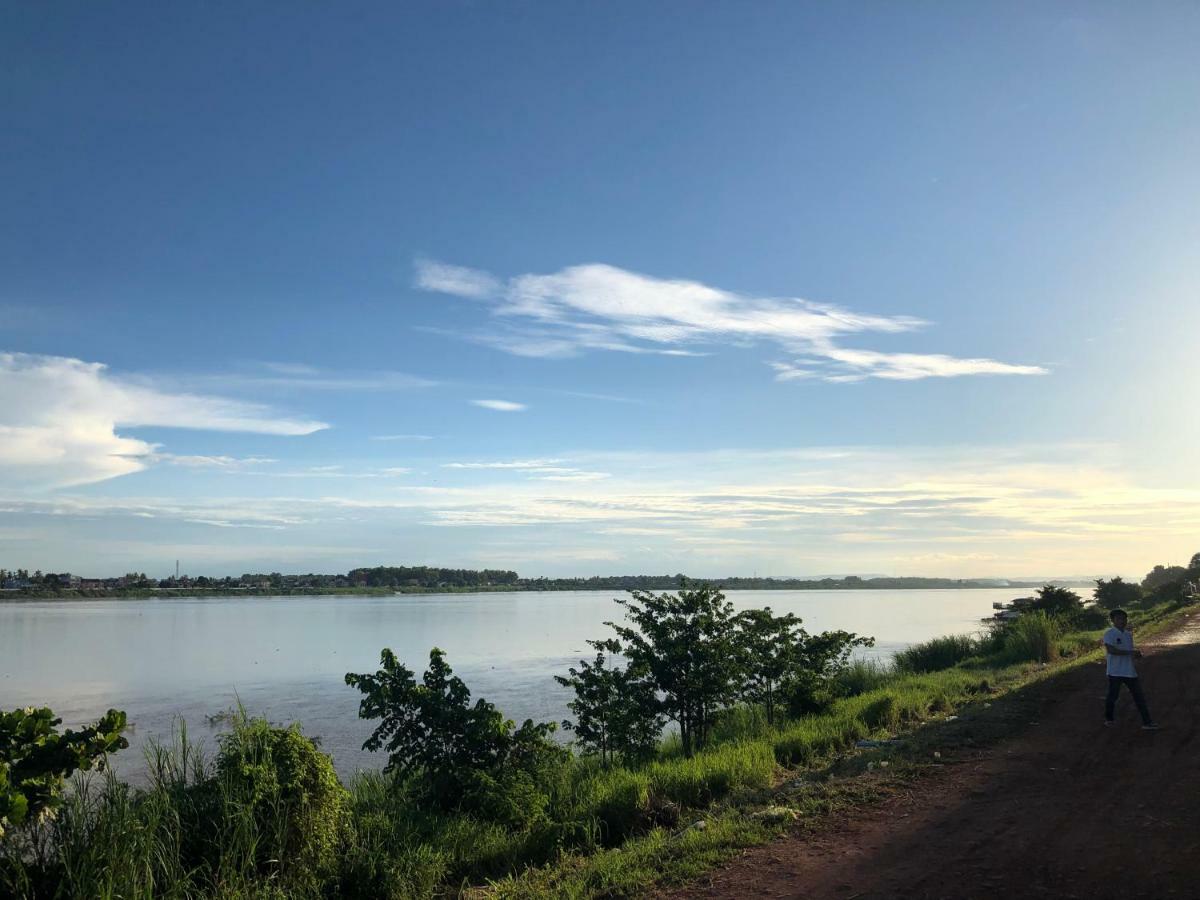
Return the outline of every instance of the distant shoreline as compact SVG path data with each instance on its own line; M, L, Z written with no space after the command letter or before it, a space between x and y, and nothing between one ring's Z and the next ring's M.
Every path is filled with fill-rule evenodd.
M625 591L622 587L577 586L573 585L537 587L521 585L516 586L412 587L287 588L246 588L224 589L201 588L125 589L66 589L30 592L0 589L0 602L111 600L170 599L212 599L234 597L377 596L499 593L552 593L585 591L592 592ZM741 585L722 588L729 591L893 591L940 590L1028 590L1041 586L1035 582L1000 585L964 581L960 583L912 584L901 585L841 584L832 585L820 582ZM1067 587L1091 587L1083 582L1063 583ZM647 590L670 591L676 588L656 587ZM711 582L720 585L716 579Z

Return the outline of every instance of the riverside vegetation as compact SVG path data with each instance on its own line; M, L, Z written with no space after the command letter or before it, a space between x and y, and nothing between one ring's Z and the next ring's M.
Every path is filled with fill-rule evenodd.
M821 781L820 769L864 740L886 738L1015 686L1058 657L1083 658L1104 628L1104 611L1061 588L1043 587L1035 611L976 636L937 638L904 651L889 666L853 659L851 651L872 641L846 632L808 634L797 618L763 609L739 613L708 585L666 594L632 592L612 636L591 641L597 655L558 679L575 690L569 729L576 753L552 742L550 723L515 725L484 699L475 700L436 647L420 680L385 648L378 672L345 676L361 693L360 716L379 722L366 747L387 753L386 767L339 782L329 757L295 724L283 728L238 713L211 760L196 750L182 725L173 744L150 749L148 786L134 789L103 769L107 754L123 749L124 714L114 710L89 729L61 732L50 710L20 710L0 715L0 896L33 900L48 898L410 898L465 895L506 897L627 896L656 883L692 876L739 847L767 840L800 814L830 807L839 793L779 794L779 782ZM1144 625L1163 621L1186 600L1169 586L1135 599L1134 620ZM1113 591L1102 581L1095 594L1103 606ZM1200 553L1186 573L1200 576Z

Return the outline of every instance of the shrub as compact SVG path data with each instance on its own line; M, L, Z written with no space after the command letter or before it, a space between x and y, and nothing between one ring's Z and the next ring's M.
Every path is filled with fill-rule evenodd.
M1143 592L1139 585L1124 581L1119 575L1109 580L1097 579L1093 594L1096 605L1104 610L1108 610L1136 605L1142 600Z
M1152 571L1147 574L1141 583L1142 590L1147 593L1152 593L1169 584L1181 582L1187 577L1189 570L1181 566L1164 566L1160 564L1155 566Z
M1058 640L1061 634L1060 626L1056 620L1042 611L1035 611L1021 616L1008 625L1005 631L1003 650L1004 657L1011 662L1029 661L1042 662L1050 662L1058 657Z
M1078 612L1082 607L1082 599L1078 594L1066 588L1050 584L1046 584L1037 591L1032 608L1051 614L1072 614Z
M793 614L774 616L769 608L744 611L739 617L738 643L743 671L742 695L751 701L763 705L769 724L774 724L777 697L783 695L792 716L816 711L827 705L833 697L832 681L848 664L853 648L873 646L874 640L843 631L824 632L812 636L801 627L801 620Z
M483 698L471 705L469 688L453 673L440 648L431 649L429 668L418 685L411 670L399 663L390 648L381 651L381 669L374 674L346 674L345 681L365 694L360 704L360 718L382 720L362 747L373 752L385 747L390 752L384 771L406 776L422 775L427 798L444 808L462 807L469 794L479 798L480 786L510 777L510 772L521 769L531 773L562 762L566 753L547 740L555 725L526 720L519 729Z
M71 730L59 733L57 729L61 722L49 708L28 707L0 714L0 840L13 827L29 822L34 824L49 816L61 805L66 778L74 772L104 767L107 754L129 747L122 734L126 726L126 713L111 709L95 724L77 731Z
M243 714L235 719L232 731L220 737L220 749L216 762L217 788L239 808L249 811L257 838L256 861L261 870L278 869L286 880L315 885L333 871L339 846L347 821L349 794L338 780L329 755L320 752L313 740L304 736L297 725L278 729L262 719L249 719Z
M588 641L599 650L593 663L581 659L578 669L570 667L568 676L554 676L557 683L574 690L575 696L567 705L576 720L563 722L564 729L575 732L577 742L585 754L597 754L604 765L612 764L618 757L634 762L648 759L657 748L664 721L659 712L653 683L629 667L613 668L603 652L610 641Z
M924 642L915 644L895 655L893 663L897 670L904 673L915 674L938 671L950 668L962 661L979 653L981 643L978 638L970 635L954 635L934 638Z
M1088 605L1067 619L1067 623L1072 629L1085 630L1093 630L1106 628L1110 623L1109 617L1105 610L1095 605Z
M653 711L677 723L683 751L688 756L707 744L716 712L735 698L742 669L736 632L737 620L733 607L719 590L705 585L691 591L682 586L676 594L630 591L630 597L615 600L624 608L629 626L607 622L620 639L601 642L606 650L626 656L633 671L651 682L655 690Z

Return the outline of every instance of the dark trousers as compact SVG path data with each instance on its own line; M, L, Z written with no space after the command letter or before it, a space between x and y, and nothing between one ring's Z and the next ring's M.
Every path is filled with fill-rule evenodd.
M1106 720L1113 721L1116 702L1122 685L1127 687L1135 702L1144 724L1150 724L1152 720L1138 677L1108 676L1108 689L1106 699L1105 712Z

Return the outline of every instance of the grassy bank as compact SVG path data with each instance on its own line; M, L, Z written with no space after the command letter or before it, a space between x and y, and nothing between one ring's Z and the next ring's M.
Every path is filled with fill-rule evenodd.
M689 758L669 739L654 758L639 766L601 768L593 759L573 758L527 779L485 785L471 814L440 812L421 800L414 784L377 773L362 774L343 787L328 760L300 731L243 719L236 723L214 759L202 758L182 734L174 746L152 751L149 787L137 791L105 775L81 780L56 818L0 845L0 895L22 898L411 898L460 895L508 897L608 897L633 895L655 884L687 879L743 847L768 840L794 822L872 800L882 788L879 772L900 770L906 757L895 744L859 749L858 741L883 741L905 733L910 747L953 730L956 714L990 704L998 713L1021 686L1093 657L1102 626L1065 629L1058 620L1030 615L1025 625L983 638L939 639L913 648L888 667L860 663L839 675L836 694L821 712L769 725L758 708L737 707L722 714L709 747ZM1180 608L1164 605L1134 614L1143 637L1170 625ZM1011 726L997 715L996 736Z

